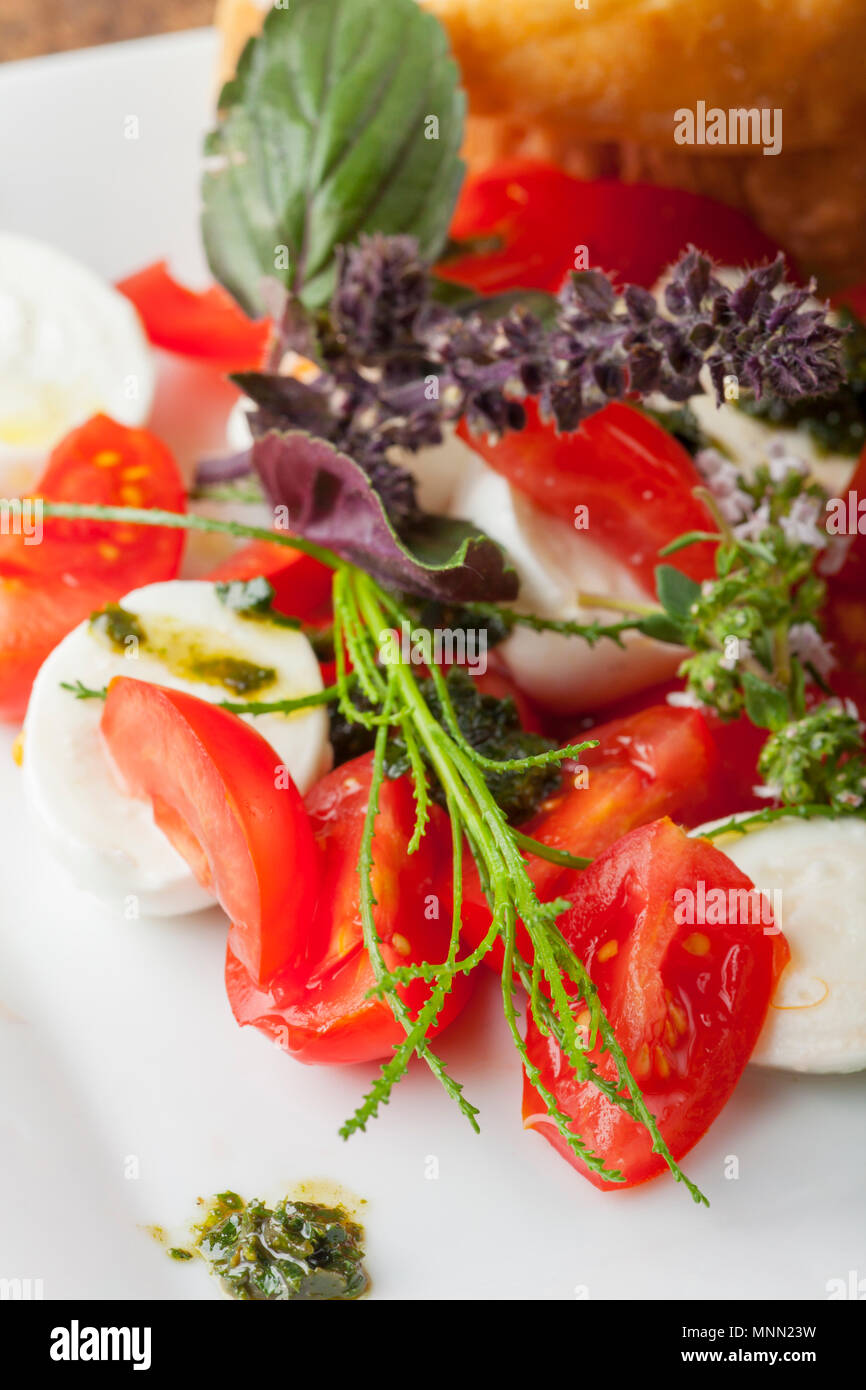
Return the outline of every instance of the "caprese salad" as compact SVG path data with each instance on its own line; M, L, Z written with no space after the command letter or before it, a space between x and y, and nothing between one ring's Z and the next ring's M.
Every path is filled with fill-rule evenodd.
M381 1063L343 1135L365 1128L416 1058L477 1129L476 1109L432 1042L470 1001L479 970L499 972L504 1015L525 1075L524 1118L598 1188L629 1187L667 1171L705 1201L679 1164L723 1108L747 1063L822 1073L866 1067L866 533L857 498L866 494L866 337L856 289L832 307L742 215L682 192L577 181L551 165L509 163L461 183L462 92L441 28L410 0L300 0L272 11L223 92L204 171L203 236L216 285L195 293L157 263L111 288L51 247L0 236L0 455L7 522L0 537L0 715L24 725L16 745L22 790L46 844L86 888L142 917L188 913L218 901L228 920L225 984L232 1012L305 1064ZM236 393L223 452L186 473L149 425L157 348L229 373ZM222 549L204 577L184 548L190 535L216 537Z

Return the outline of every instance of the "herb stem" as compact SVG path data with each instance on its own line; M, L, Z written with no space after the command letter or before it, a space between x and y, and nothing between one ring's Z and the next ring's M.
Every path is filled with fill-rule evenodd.
M590 608L615 611L631 614L641 617L663 617L663 610L657 606L637 603L609 596L580 591L576 594L576 600L580 606Z
M342 570L346 562L330 550L306 539L280 531L229 521L222 521L189 513L180 513L154 508L140 508L64 502L45 500L43 504L43 515L47 517L124 523L130 525L140 524L175 529L219 533L250 540L259 540L301 551L333 570Z

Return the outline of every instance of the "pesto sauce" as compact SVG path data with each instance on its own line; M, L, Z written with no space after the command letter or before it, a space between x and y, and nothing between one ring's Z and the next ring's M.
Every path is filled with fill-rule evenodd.
M145 649L161 660L172 674L222 687L233 694L246 695L260 692L277 681L276 669L262 666L230 654L210 649L205 634L181 626L170 619L154 619L145 626L138 616L115 604L110 604L90 617L90 628L123 654L129 654L132 647Z
M200 657L189 663L187 670L198 679L209 684L218 684L237 694L248 694L259 691L276 680L276 671L272 668L261 667L245 660L227 656Z
M208 1261L226 1294L240 1300L354 1300L364 1293L369 1283L363 1264L363 1228L349 1218L345 1208L284 1199L271 1210L258 1200L247 1202L231 1191L217 1194L198 1230L196 1248Z
M129 640L133 639L139 646L145 642L145 633L136 616L118 604L110 603L101 610L92 614L90 620L91 629L106 638L111 645L123 652L129 650Z

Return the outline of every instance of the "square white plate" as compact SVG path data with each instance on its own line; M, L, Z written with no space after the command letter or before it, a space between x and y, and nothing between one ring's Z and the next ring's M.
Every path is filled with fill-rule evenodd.
M255 1032L234 1027L221 985L225 925L217 911L176 921L123 921L66 881L25 821L19 774L10 757L13 730L0 731L0 1162L6 1196L0 1241L0 1278L41 1279L44 1297L218 1298L201 1264L174 1264L144 1229L159 1224L178 1237L195 1213L195 1197L229 1186L274 1199L302 1180L328 1179L363 1197L374 1297L400 1299L826 1298L828 1280L865 1275L863 1166L866 1138L863 1077L806 1079L750 1069L724 1113L685 1165L713 1201L706 1212L666 1179L634 1192L601 1195L575 1174L542 1139L520 1127L520 1069L507 1039L492 979L441 1043L442 1051L481 1111L482 1135L476 1138L423 1068L417 1066L369 1132L344 1144L335 1133L366 1087L371 1068L307 1069L289 1060ZM111 278L165 256L182 279L204 282L197 227L200 141L209 119L216 38L206 30L0 68L0 226L53 242Z

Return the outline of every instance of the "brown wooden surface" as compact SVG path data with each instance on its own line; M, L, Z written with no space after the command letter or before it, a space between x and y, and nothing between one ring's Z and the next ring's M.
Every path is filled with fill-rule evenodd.
M0 0L0 60L5 61L65 50L207 25L213 21L214 0Z

